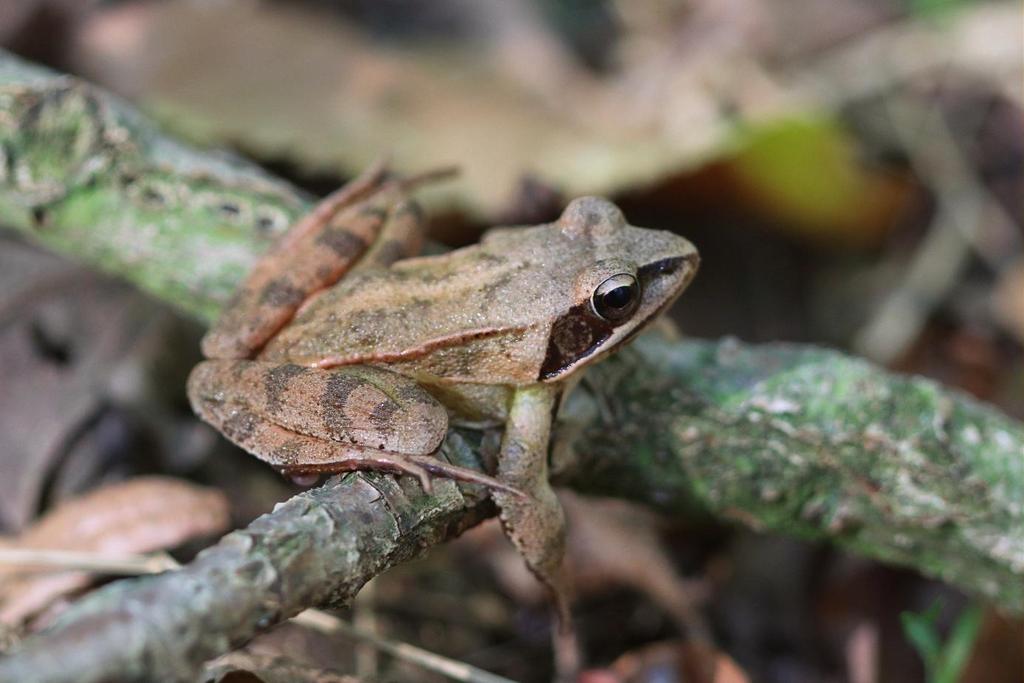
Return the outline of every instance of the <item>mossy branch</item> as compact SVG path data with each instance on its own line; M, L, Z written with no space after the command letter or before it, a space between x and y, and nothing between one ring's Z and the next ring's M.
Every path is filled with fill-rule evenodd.
M735 342L670 341L651 335L593 369L562 411L553 458L561 482L583 490L628 498L673 513L702 509L765 530L832 542L868 557L904 564L990 599L1008 612L1024 612L1024 426L982 403L923 379L898 376L837 352L797 345L746 346ZM189 148L164 136L129 107L89 85L0 54L0 221L58 252L130 280L151 294L208 321L261 250L310 204L308 198L243 161ZM184 570L152 578L117 582L74 605L58 626L26 642L22 650L0 661L0 680L188 679L200 664L309 605L347 602L370 577L423 551L494 511L487 501L445 482L429 497L385 476L361 474L340 478L292 500L209 549ZM473 461L472 433L449 439L448 454L462 463Z

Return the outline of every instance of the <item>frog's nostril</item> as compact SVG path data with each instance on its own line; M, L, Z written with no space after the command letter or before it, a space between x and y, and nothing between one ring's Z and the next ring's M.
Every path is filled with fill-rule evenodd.
M69 336L65 331L57 329L41 320L35 320L29 328L29 334L35 351L43 359L57 366L63 367L71 364L74 359L74 350Z

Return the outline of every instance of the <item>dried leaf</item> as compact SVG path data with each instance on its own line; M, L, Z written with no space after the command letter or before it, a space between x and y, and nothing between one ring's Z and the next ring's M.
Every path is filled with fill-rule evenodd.
M223 656L208 664L203 675L199 680L203 683L358 683L358 679L326 670L306 666L286 657L255 654L241 649Z
M182 420L167 407L181 393L189 362L179 351L187 347L176 341L191 330L168 312L158 310L137 291L11 239L0 239L0 428L0 533L19 533L41 509L44 488L51 505L106 482L122 480L138 471L151 471L172 452L176 463L195 459L206 445L202 440L188 438L196 426L195 420ZM184 358L179 368L173 359Z
M749 679L744 671L727 655L708 643L697 641L672 641L650 645L619 657L609 668L620 680L630 683L639 683L649 681L672 680L686 681L690 683L747 683ZM674 671L676 675L669 675L666 671Z
M5 239L0 244L0 357L4 358L0 370L0 498L0 530L19 530L39 508L39 500L45 481L62 454L68 440L99 408L94 376L103 376L110 371L108 335L99 334L98 319L108 329L115 323L106 312L94 306L95 278L55 257ZM65 310L52 300L61 290L75 292L74 309ZM63 345L63 335L50 334L53 327L75 330L79 333L73 348ZM72 366L81 363L95 373L86 384Z
M546 40L496 40L490 34L461 45L449 43L443 51L427 48L400 50L381 48L335 16L326 17L286 4L267 5L228 1L214 4L164 3L123 5L97 13L78 41L78 56L94 78L159 109L163 117L198 138L244 140L246 149L271 157L285 154L305 167L349 173L376 157L382 149L394 150L397 165L407 168L428 168L443 160L456 163L464 172L458 184L439 190L435 196L473 212L499 211L521 174L533 170L571 194L607 194L623 187L640 185L692 164L693 158L720 143L732 124L722 114L722 95L761 93L759 68L751 75L748 60L716 60L717 52L698 62L691 56L601 82ZM493 7L525 3L488 3ZM743 110L754 119L761 112Z
M65 502L43 517L18 537L5 539L5 546L23 549L54 549L92 552L114 556L143 553L176 547L188 540L223 532L229 525L228 503L221 492L166 477L144 477L101 488L81 497ZM81 572L32 570L0 566L0 623L18 624L47 606L59 597L88 585L91 576Z
M20 635L16 629L0 622L0 656L10 650L20 642Z
M998 613L997 609L991 608L987 612L969 661L960 683L991 683L1001 681L1017 683L1024 679L1024 619L1012 619Z
M572 576L575 589L580 594L600 592L610 585L627 585L647 594L654 603L665 609L682 628L692 635L703 635L707 629L696 607L710 597L707 582L684 579L677 574L670 559L662 549L656 530L656 518L638 507L621 501L586 498L561 489L558 494L568 519L567 566ZM498 527L488 525L467 535L471 542L488 545L486 556L505 588L524 601L540 603L545 599L542 587L526 569L519 555L501 541Z
M997 316L1006 327L1020 342L1024 343L1024 258L1017 260L1001 274L998 286L994 295L993 305Z

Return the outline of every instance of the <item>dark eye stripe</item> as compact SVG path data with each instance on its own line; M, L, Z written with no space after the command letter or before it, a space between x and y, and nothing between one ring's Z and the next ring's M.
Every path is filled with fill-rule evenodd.
M548 380L558 376L575 363L599 351L603 343L611 336L617 325L596 315L589 302L573 307L555 322L552 328L545 357L538 374L538 380ZM658 276L670 274L677 270L686 262L694 260L696 256L666 258L643 266L637 271L637 278L642 284ZM649 319L661 312L657 310L644 320L636 322L630 336L641 330Z
M593 354L612 333L615 325L592 314L589 303L574 306L552 326L546 355L540 369L538 379L543 380L555 377L579 360Z
M688 259L685 257L670 257L644 265L638 269L638 279L645 281L656 275L666 275L674 272Z

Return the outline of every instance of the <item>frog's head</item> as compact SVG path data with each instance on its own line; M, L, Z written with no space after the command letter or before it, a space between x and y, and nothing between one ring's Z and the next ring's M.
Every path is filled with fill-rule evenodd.
M548 383L558 381L627 341L650 322L679 296L696 274L699 262L697 250L687 239L670 232L638 228L627 224L621 211L612 203L596 197L583 197L571 202L555 225L560 231L562 239L580 246L569 251L586 256L564 263L572 290L565 308L552 320L547 349L537 378Z

